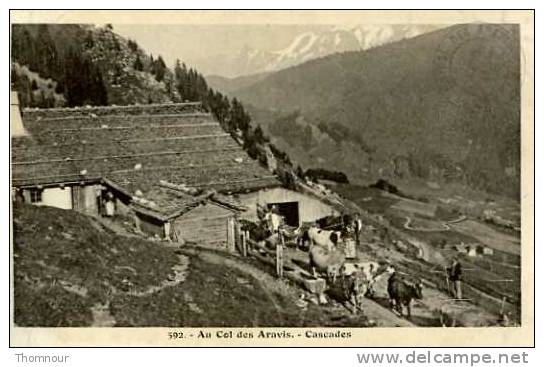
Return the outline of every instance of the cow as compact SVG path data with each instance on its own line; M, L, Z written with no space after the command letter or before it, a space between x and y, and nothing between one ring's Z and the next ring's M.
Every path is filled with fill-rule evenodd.
M389 296L391 306L403 317L403 306L407 307L408 318L411 318L411 303L412 299L423 299L422 290L422 284L421 280L417 279L413 282L409 282L401 277L398 273L394 272L389 276L387 289Z
M372 297L374 294L374 290L373 286L377 278L379 265L377 262L373 262L369 261L363 262L364 261L356 263L344 263L341 269L341 274L345 276L350 276L356 273L356 272L360 272L367 281L367 291L368 295Z
M351 284L350 293L350 297L351 301L354 306L354 310L361 309L361 304L364 297L368 292L370 288L370 280L361 272L356 272L352 277L353 281Z
M322 273L326 273L328 279L334 282L339 273L341 268L345 261L345 255L342 251L335 249L330 250L326 248L318 246L311 246L309 253L309 263L313 275L316 276L316 270Z
M368 289L368 281L362 272L357 271L348 276L343 274L332 281L329 282L327 292L330 297L344 304L349 309L351 308L352 313L357 313L357 311L361 309L362 300ZM347 306L351 304L352 307Z
M350 276L354 274L359 271L358 264L354 263L344 263L341 269L341 274L344 276Z
M310 242L310 248L313 246L318 246L326 248L331 251L337 244L340 239L341 235L340 231L335 231L323 230L315 227L311 227L305 231L302 236L302 240Z
M358 267L368 281L368 294L371 298L374 294L374 284L377 279L379 266L381 266L376 262L368 261L366 262L361 262L357 263Z

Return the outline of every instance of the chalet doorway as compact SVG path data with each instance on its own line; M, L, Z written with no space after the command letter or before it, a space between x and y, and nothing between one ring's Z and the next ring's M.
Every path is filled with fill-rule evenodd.
M271 203L267 205L270 210L274 206L278 207L279 214L284 217L286 225L294 227L298 227L300 223L299 222L299 202L284 202L280 203Z

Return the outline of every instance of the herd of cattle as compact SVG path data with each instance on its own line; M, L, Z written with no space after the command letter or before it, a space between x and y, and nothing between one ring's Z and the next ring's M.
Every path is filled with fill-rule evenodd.
M408 318L411 314L410 304L413 299L422 299L422 283L420 279L410 277L402 275L390 264L382 264L372 261L361 261L354 259L347 259L345 252L340 244L345 240L347 236L354 235L353 229L358 227L350 217L328 217L313 224L291 230L283 228L276 230L267 227L267 222L263 220L262 225L265 229L266 235L262 235L261 244L269 248L273 248L281 242L295 243L298 248L308 252L310 269L314 277L320 276L325 278L327 285L327 292L330 296L343 303L354 312L361 310L362 298L375 296L374 286L378 280L384 276L389 276L387 288L391 308L399 314L403 316L403 308L406 307Z
M382 276L389 276L387 289L390 305L398 314L403 315L403 307L407 308L407 316L411 317L411 310L410 306L412 299L422 299L422 284L421 280L404 276L395 270L394 266L371 261L353 261L347 260L343 250L336 245L332 247L330 237L332 231L323 230L316 227L308 229L309 247L309 265L314 276L323 275L327 281L329 293L341 302L350 303L354 312L360 309L363 297L374 297L375 293L374 285ZM328 237L329 241L322 241Z

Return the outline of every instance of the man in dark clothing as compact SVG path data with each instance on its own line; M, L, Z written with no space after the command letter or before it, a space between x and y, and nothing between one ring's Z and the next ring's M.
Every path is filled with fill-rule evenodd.
M360 245L360 236L362 229L362 221L361 221L359 213L355 213L354 224L354 230L357 247L358 246Z
M452 261L451 267L447 268L448 272L448 275L450 283L453 288L453 294L456 299L461 299L462 297L461 283L462 275L462 268L457 258L454 258Z

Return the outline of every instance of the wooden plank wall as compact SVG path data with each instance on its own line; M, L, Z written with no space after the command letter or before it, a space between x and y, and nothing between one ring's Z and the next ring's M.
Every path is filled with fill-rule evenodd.
M229 218L234 218L235 214L233 211L212 203L207 203L192 210L176 219L173 223L174 229L176 233L180 233L184 241L206 244L215 244L226 249L227 237L227 223Z

